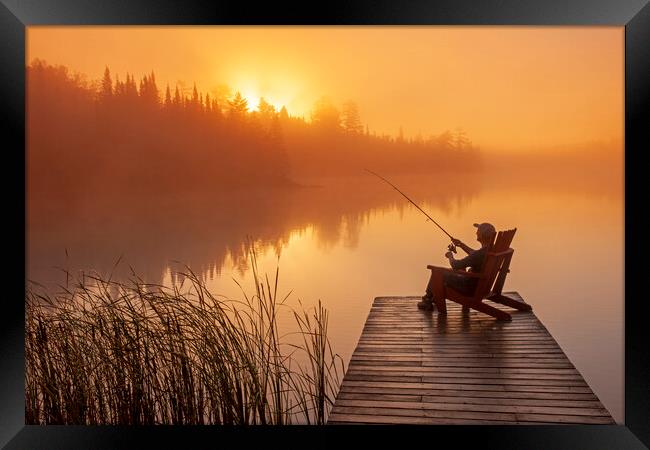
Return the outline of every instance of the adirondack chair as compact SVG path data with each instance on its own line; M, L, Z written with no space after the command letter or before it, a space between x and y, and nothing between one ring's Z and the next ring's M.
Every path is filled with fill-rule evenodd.
M462 305L465 312L471 308L494 317L498 320L511 320L511 315L506 312L482 302L486 299L512 307L519 310L529 310L533 308L528 304L502 295L502 291L509 268L510 262L514 251L510 246L517 228L510 230L502 231L492 238L480 273L462 272L464 276L470 276L478 279L477 287L473 295L467 296L449 287L445 287L445 298L434 300L440 314L446 314L446 298ZM428 269L432 270L434 276L439 278L441 283L444 273L459 273L451 269L428 265Z

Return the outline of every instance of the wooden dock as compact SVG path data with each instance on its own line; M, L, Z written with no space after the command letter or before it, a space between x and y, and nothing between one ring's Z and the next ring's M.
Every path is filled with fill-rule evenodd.
M461 306L453 302L447 301L447 317L417 309L418 297L378 297L374 301L358 344L353 354L329 418L328 424L615 424L614 420L547 330L532 311L517 311L497 303L485 302L512 314L512 322L500 322L480 312L463 312ZM503 295L523 300L515 291Z

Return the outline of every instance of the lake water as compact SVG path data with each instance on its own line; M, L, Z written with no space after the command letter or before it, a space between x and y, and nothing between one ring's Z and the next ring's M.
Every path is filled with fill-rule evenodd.
M447 237L387 184L367 174L358 177L301 180L308 187L237 192L226 195L189 195L151 199L134 197L105 199L82 198L60 205L28 201L27 256L28 278L49 285L66 282L58 266L75 271L93 270L119 278L128 277L129 265L148 282L171 284L179 260L204 276L209 288L216 293L240 299L241 292L233 277L252 293L253 286L245 255L246 236L255 239L260 269L271 277L279 263L279 294L291 293L287 303L313 305L320 299L330 312L329 335L334 349L348 364L375 296L422 296L429 276L426 264L446 265ZM476 249L474 222L488 221L500 229L518 228L512 246L515 251L504 290L519 291L619 424L624 422L624 208L622 170L605 176L565 174L491 178L483 174L463 179L421 175L405 175L389 177L453 235ZM281 324L291 321L288 313ZM123 261L114 269L119 256Z

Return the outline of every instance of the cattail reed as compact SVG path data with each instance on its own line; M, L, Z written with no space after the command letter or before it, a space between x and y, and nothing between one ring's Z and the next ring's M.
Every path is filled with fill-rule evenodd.
M25 410L27 424L110 424L114 425L187 424L324 424L340 383L340 375L344 370L342 359L332 351L327 335L328 314L321 304L311 310L293 311L284 298L277 298L279 269L273 281L259 273L254 246L249 242L249 257L256 288L250 295L242 289L242 299L232 300L213 295L198 276L188 268L181 274L183 281L170 287L147 284L133 273L128 282L119 282L96 275L84 275L55 295L47 294L34 283L26 289L25 353L26 357ZM296 321L296 331L279 334L278 315L281 308L290 308ZM286 341L287 336L302 337L298 345Z

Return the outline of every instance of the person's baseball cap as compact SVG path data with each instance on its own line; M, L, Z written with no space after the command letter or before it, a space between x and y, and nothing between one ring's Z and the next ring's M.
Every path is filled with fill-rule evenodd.
M488 223L474 223L473 226L478 228L479 233L484 236L486 236L490 234L496 233L496 229L495 228L492 224Z

